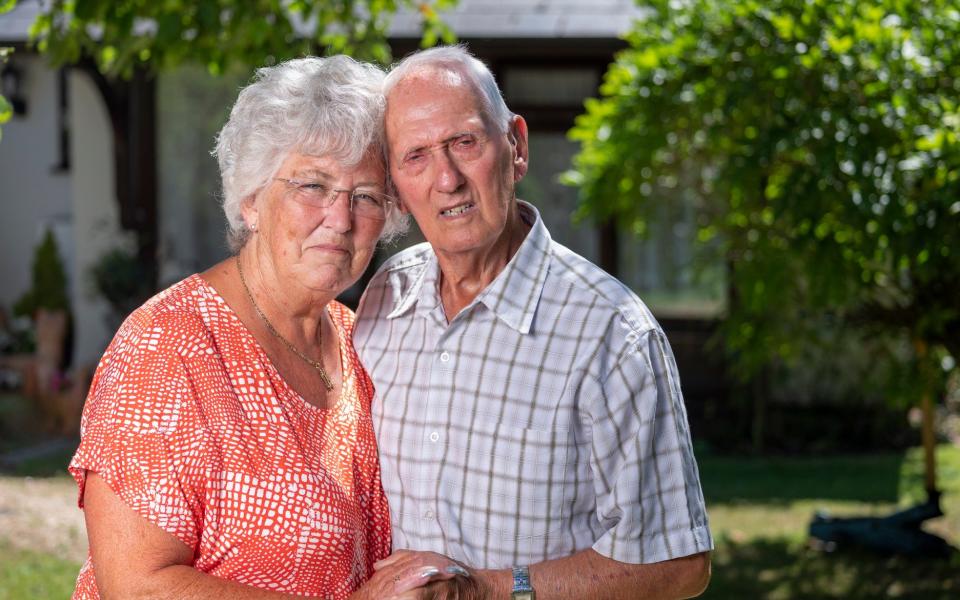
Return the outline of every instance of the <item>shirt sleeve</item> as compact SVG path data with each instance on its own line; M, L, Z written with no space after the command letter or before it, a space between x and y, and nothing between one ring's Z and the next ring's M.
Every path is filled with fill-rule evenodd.
M602 374L591 385L588 402L592 467L597 505L597 516L605 530L592 548L604 556L626 563L653 563L707 551L713 547L674 358L662 330L654 329L643 333L627 332L618 355L612 358Z
M204 435L197 416L196 401L188 370L178 349L185 336L182 328L137 320L134 315L120 330L98 366L84 409L80 445L68 468L79 486L79 503L82 509L87 470L96 472L123 502L150 522L176 537L189 547L195 548L199 540L204 486Z

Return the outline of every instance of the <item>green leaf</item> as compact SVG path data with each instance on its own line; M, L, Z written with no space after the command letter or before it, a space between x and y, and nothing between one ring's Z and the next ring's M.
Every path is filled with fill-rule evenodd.
M6 123L11 117L13 113L13 110L11 105L4 96L0 95L0 124Z
M254 67L270 64L311 53L350 53L361 59L389 63L390 54L386 39L390 18L400 6L420 12L424 25L423 40L433 45L441 39L448 43L456 40L455 34L443 21L442 10L456 4L455 0L294 0L290 2L279 0L212 0L144 2L118 2L114 0L68 1L41 3L41 11L31 27L31 42L56 65L70 64L85 56L95 56L98 69L108 76L130 77L135 69L166 70L188 63L204 66L212 73L222 73L227 66L239 63ZM301 38L290 25L292 13L313 24L315 29ZM156 33L144 35L135 25L142 22L156 23Z
M960 356L960 238L957 234L960 191L960 120L956 98L960 45L960 16L952 0L934 0L920 4L891 0L872 4L848 0L693 1L661 3L655 14L624 36L629 46L606 71L599 98L588 101L567 137L581 145L563 182L579 188L578 216L616 223L631 234L637 222L668 240L673 226L662 221L663 209L687 197L696 228L696 251L716 257L713 264L726 265L733 302L721 330L735 372L750 375L812 344L819 333L809 323L829 318L831 328L865 331L866 327L896 338L905 332ZM643 194L639 188L650 180L658 184Z
M99 55L100 64L105 66L108 69L114 64L117 58L117 49L113 46L104 46Z
M846 54L852 48L854 41L852 37L846 36L839 37L833 33L828 33L826 39L828 45L833 52L840 55Z
M791 40L794 36L794 29L795 23L791 15L783 14L775 14L771 16L771 21L775 27L779 35L786 40Z

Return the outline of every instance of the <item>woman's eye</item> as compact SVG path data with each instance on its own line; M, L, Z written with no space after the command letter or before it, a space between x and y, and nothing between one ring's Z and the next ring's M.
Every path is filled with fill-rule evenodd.
M308 182L300 185L298 189L303 196L314 199L322 199L328 197L330 187L322 183L312 182Z
M353 197L355 204L356 202L375 205L380 205L381 201L379 197L371 193L359 192L355 192Z

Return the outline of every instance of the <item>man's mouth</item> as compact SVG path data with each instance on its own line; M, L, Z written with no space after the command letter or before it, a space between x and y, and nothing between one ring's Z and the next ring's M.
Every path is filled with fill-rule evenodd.
M474 207L474 203L466 203L440 212L441 216L446 217L453 217L458 216L464 213Z

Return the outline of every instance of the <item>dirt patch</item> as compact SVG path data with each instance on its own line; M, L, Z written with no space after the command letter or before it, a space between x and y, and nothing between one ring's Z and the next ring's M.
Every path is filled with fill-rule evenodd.
M87 542L82 511L77 506L77 488L72 478L65 477L43 478L0 476L0 539L14 547L52 554L80 563L86 559Z

